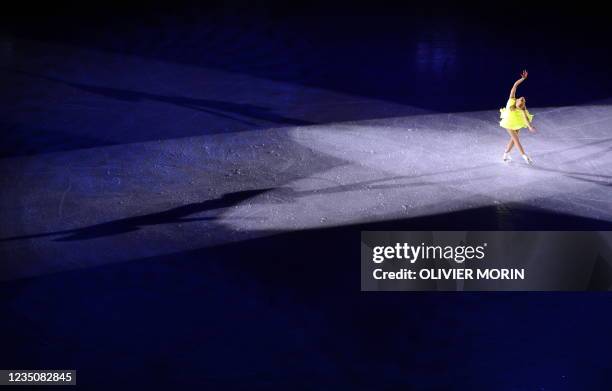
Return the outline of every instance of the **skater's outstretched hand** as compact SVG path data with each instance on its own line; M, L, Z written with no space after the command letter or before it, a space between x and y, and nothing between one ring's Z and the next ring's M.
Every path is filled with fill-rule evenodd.
M535 127L531 126L527 129L532 133L536 133L536 131L537 131Z
M521 73L521 78L516 81L513 86L510 92L509 98L512 99L516 98L515 97L516 91L518 86L527 78L528 74L527 70L523 70Z

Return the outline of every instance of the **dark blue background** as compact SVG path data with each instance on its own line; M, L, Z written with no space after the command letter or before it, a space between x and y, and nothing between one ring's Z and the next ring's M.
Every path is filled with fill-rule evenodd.
M485 208L410 220L278 234L261 239L0 284L0 368L76 368L82 388L116 389L183 388L233 390L284 389L325 390L604 390L612 388L612 334L611 297L606 293L360 293L359 288L359 231L368 229L611 229L610 222L515 208L500 216L499 210ZM421 3L288 3L240 2L123 4L119 2L69 2L26 7L4 14L3 33L16 37L46 40L218 69L402 103L442 112L491 109L503 101L519 69L528 68L534 76L524 91L537 106L574 105L611 97L611 59L606 12L581 3L551 6L517 2L477 3L432 2ZM420 69L413 52L422 42L437 50L426 69ZM9 147L9 135L2 135L4 156L31 152L27 138ZM134 98L134 91L97 90L121 99ZM80 148L105 144L91 139L75 146ZM34 148L35 153L53 150L54 145Z

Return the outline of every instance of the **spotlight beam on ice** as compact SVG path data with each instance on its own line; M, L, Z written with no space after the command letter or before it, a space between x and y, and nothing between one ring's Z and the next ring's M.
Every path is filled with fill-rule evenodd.
M250 229L287 229L320 227L325 225L375 221L382 216L386 218L406 218L506 203L516 203L531 207L607 220L612 219L612 209L609 203L612 179L607 151L612 150L612 137L608 137L605 125L611 112L609 106L586 106L574 113L588 118L599 117L601 121L590 121L586 126L556 127L552 111L542 109L540 133L523 137L525 146L536 160L536 166L526 166L518 159L509 164L502 164L499 157L505 141L503 130L496 128L490 112L459 114L438 114L298 128L289 131L293 141L346 162L311 177L300 178L286 185L294 191L293 201L272 206L253 206L253 200L249 201L249 216L261 216L262 220L240 221L241 207L227 211L224 216L233 218L229 225Z
M608 152L612 143L603 122L557 130L549 113L541 118L540 134L526 136L523 141L537 163L528 167L518 160L508 165L499 160L506 140L504 132L496 127L493 111L471 113L438 114L211 135L86 149L1 160L0 168L9 188L1 213L3 220L14 224L2 227L0 250L9 255L1 266L3 279L9 279L195 249L288 231L403 219L408 222L412 218L489 206L517 205L612 222L611 190L612 168ZM584 106L577 111L586 117L604 116L612 111L609 106ZM33 187L46 192L30 192ZM18 173L10 167L21 167Z

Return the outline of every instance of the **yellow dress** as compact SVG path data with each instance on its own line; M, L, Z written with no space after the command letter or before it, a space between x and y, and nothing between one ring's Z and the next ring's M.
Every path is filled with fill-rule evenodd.
M505 108L500 109L500 126L504 128L514 130L518 130L522 128L527 128L528 124L523 115L522 110L518 109L511 110L510 107L515 106L516 99L510 97ZM533 118L533 115L529 113L527 109L524 110L531 122Z

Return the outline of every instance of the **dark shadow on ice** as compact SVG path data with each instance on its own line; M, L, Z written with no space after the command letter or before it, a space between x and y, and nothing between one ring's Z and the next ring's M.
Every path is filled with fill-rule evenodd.
M290 203L299 198L313 195L330 194L354 191L366 191L404 188L409 189L422 186L439 186L441 182L425 181L398 183L399 180L414 178L409 176L397 176L381 179L377 179L310 190L295 190L289 187L269 188L241 191L225 194L220 198L189 204L164 211L145 215L126 218L76 229L59 231L37 234L0 238L0 242L70 234L66 237L54 239L56 241L65 241L86 240L121 234L138 230L144 226L210 220L216 220L218 216L210 216L195 218L185 218L187 216L207 211L227 208L266 193L271 193L266 200L257 200L256 203ZM464 179L446 180L445 184L462 184ZM484 177L472 180L485 180L491 177Z
M0 241L8 241L60 235L70 235L62 238L55 239L55 241L66 241L85 240L121 234L138 230L145 226L175 223L181 223L208 220L215 220L215 216L188 218L187 216L218 209L228 208L248 199L270 190L271 189L259 189L257 190L248 190L225 194L222 197L197 203L193 203L155 213L121 219L76 229L13 237L0 239Z

